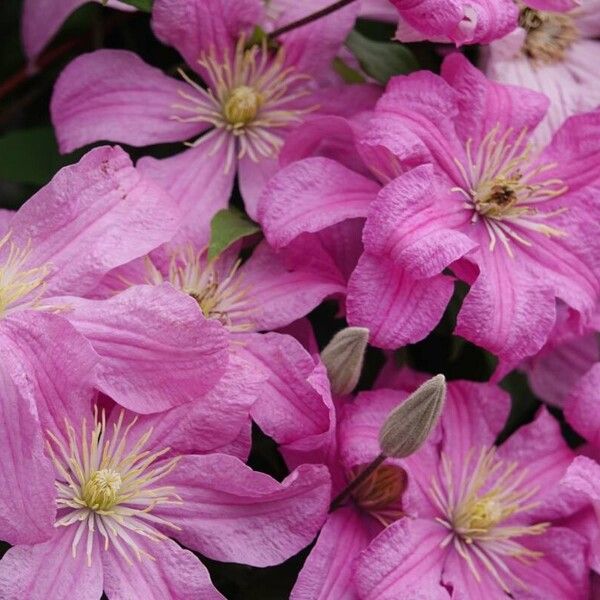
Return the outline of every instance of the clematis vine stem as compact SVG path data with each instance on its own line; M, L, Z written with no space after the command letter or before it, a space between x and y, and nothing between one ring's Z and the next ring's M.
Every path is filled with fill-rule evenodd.
M279 28L270 33L268 37L271 39L275 39L281 35L320 19L354 2L356 0L338 0L338 1L322 9L290 23Z
M370 477L385 460L387 457L381 452L372 462L335 497L330 506L330 512L335 510L341 506L346 498L365 481Z

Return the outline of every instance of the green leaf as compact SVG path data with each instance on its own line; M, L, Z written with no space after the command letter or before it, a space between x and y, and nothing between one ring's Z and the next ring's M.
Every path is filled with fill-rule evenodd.
M0 180L17 183L31 184L40 186L46 184L61 167L74 162L81 156L81 152L63 156L59 152L52 127L47 126L13 131L0 137Z
M360 62L361 66L366 73L384 85L394 75L409 73L418 69L419 65L413 53L405 46L397 42L382 42L371 40L353 29L346 40L346 45Z
M211 222L211 236L208 253L208 258L211 259L219 255L236 241L260 231L259 225L249 220L240 210L233 208L224 209L216 213Z
M142 11L151 13L152 10L153 0L121 0L121 1L134 7Z

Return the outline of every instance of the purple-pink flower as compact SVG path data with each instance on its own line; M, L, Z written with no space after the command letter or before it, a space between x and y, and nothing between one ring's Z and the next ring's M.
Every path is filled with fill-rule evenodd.
M527 7L520 8L519 26L507 36L490 44L484 51L483 69L490 78L500 82L523 86L544 93L550 100L550 106L547 114L534 133L536 141L547 143L553 134L570 115L597 108L600 104L600 79L595 62L600 46L595 39L600 33L600 20L598 16L600 4L597 0L584 0L575 6L568 7L568 3L555 9L547 7L542 11ZM573 8L565 12L553 12L564 8Z
M288 132L304 122L315 112L354 112L374 101L373 90L367 86L328 85L332 78L331 63L352 26L357 8L350 6L332 16L282 36L277 50L272 52L266 39L247 48L253 27L260 25L271 30L299 13L311 12L317 1L292 9L285 3L270 2L267 16L260 0L158 0L153 7L152 25L158 38L181 52L192 72L181 71L179 80L167 76L146 64L133 53L120 50L103 50L79 57L69 65L57 82L52 102L52 115L61 149L67 151L99 139L110 139L138 146L175 141L186 142L190 147L178 155L165 159L145 158L138 163L141 170L157 180L173 193L192 222L199 215L212 214L227 205L236 173L248 215L254 217L257 198L266 181L276 170L278 153Z
M392 79L371 120L354 120L360 161L351 153L342 159L338 147L321 157L306 158L283 168L268 185L259 204L259 218L271 243L282 248L303 232L314 232L345 219L368 216L363 234L364 251L350 279L347 300L349 324L369 327L373 344L390 349L424 338L438 323L454 290L451 273L471 286L459 312L456 333L489 350L511 365L541 348L555 323L557 299L566 306L573 320L584 326L592 317L600 292L598 269L600 248L596 215L595 189L600 175L596 158L600 111L569 118L544 150L530 145L529 137L547 109L547 100L537 93L491 82L459 55L453 55L445 60L441 77L424 72Z
M46 315L51 320L44 331L28 330L30 353L24 355L35 378L7 385L2 405L3 415L17 417L28 409L40 424L20 437L13 431L1 439L7 453L32 439L34 443L28 464L3 464L5 506L18 507L30 518L19 526L2 511L1 536L15 544L0 561L0 586L3 598L14 600L26 597L35 600L76 598L98 600L104 590L110 598L221 598L202 563L188 550L181 548L172 538L212 559L262 566L280 563L310 542L325 518L330 492L329 476L324 466L301 466L280 483L243 465L250 446L236 441L247 420L248 410L260 392L261 376L239 358L210 394L187 406L152 416L138 415L95 395L93 374L96 358L90 346L71 344L71 328L65 321ZM21 356L10 359L2 346L3 358L13 365ZM44 430L44 446L35 431ZM56 349L64 354L56 361Z

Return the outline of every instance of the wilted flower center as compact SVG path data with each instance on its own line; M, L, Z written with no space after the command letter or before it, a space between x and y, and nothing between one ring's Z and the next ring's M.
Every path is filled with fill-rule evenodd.
M482 219L490 238L490 250L494 249L498 239L512 257L511 240L530 246L531 242L527 233L533 231L549 237L564 236L564 231L539 221L556 216L566 209L561 209L545 212L539 210L539 205L566 192L568 187L558 178L543 178L543 173L555 167L553 163L540 164L536 159L533 147L525 142L527 130L523 130L510 141L513 131L511 127L501 134L499 124L484 137L475 153L472 139L467 139L465 164L454 158L463 180L463 185L451 188L466 198L465 208L474 212L470 221L474 223Z
M223 114L230 124L237 128L246 125L256 118L262 104L262 99L261 94L251 87L243 85L234 89L225 103L223 109Z
M392 522L402 517L401 499L407 485L407 475L405 470L395 465L383 464L376 469L373 473L352 492L352 496L356 504L362 509L387 526ZM350 480L354 479L360 474L364 467L357 467L352 470Z
M107 430L104 411L100 420L96 409L93 429L89 431L86 419L82 422L79 436L70 422L66 421L66 443L52 432L48 432L47 448L56 469L57 506L59 510L55 527L77 527L72 544L72 553L75 558L80 539L86 534L87 561L90 565L95 535L101 535L106 550L111 542L116 550L131 565L130 551L140 560L143 556L152 557L137 545L136 534L155 541L166 539L166 535L155 529L154 524L174 529L179 527L152 513L157 506L182 503L172 486L156 486L158 481L174 470L180 457L164 460L160 459L170 448L154 452L145 449L152 432L152 428L134 440L128 439L137 417L124 428L124 410L120 415L111 432Z
M465 560L476 579L480 581L480 567L486 568L507 594L511 592L509 585L510 579L522 586L522 582L505 565L505 557L514 557L524 561L540 558L542 553L528 549L515 539L526 536L543 534L549 527L548 522L531 525L520 525L515 518L537 506L537 502L529 502L539 489L526 485L527 469L519 469L518 463L506 463L497 457L494 448L481 448L477 459L474 448L469 451L462 465L453 465L448 457L442 452L442 474L432 480L431 497L442 515L435 519L450 531L442 543L442 548L452 543L460 556Z
M317 107L303 108L296 103L299 99L311 94L310 77L297 71L294 67L285 65L285 55L283 47L273 53L264 39L262 44L246 48L246 40L242 35L233 54L228 51L221 58L214 52L202 54L198 62L207 74L211 87L207 91L181 70L180 75L191 88L179 90L179 94L186 102L176 104L172 107L185 114L173 115L174 119L184 122L197 122L208 123L214 127L213 131L203 135L190 145L195 146L205 142L224 132L229 133L225 172L231 168L235 155L239 158L246 156L257 163L261 158L276 156L284 142L279 131L291 125L302 121L302 116ZM221 140L215 140L215 150L225 142Z
M558 62L564 59L565 53L578 38L579 34L572 17L568 14L535 10L525 6L520 12L519 25L526 30L526 36L523 48L523 52L529 57L537 61L548 63Z
M35 307L45 291L44 279L51 272L47 265L34 268L25 268L26 263L31 251L29 243L21 249L10 240L11 235L9 231L0 241L0 250L3 254L3 258L0 258L0 316L8 312L17 305L23 308L31 308Z
M247 304L248 287L244 286L243 279L238 270L242 261L238 260L230 265L223 264L219 258L209 260L207 247L198 251L191 244L171 256L167 280L174 286L193 297L206 318L218 320L231 331L245 331L254 329L250 316L252 311ZM156 285L162 283L166 280L148 256L146 260L147 282Z

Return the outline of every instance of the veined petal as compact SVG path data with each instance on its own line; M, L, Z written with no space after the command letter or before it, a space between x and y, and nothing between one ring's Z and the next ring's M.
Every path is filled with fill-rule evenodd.
M86 552L79 547L76 557L72 556L72 543L77 527L58 527L50 540L44 543L31 546L21 545L9 549L0 561L0 589L3 600L45 600L49 599L56 600L97 600L102 596L103 582L103 569L100 557L100 549L98 543L92 546L91 565L87 564Z
M305 562L290 596L290 600L353 600L357 598L352 581L355 559L367 547L370 537L359 513L356 509L350 507L339 509L330 514L319 535L317 542Z
M163 505L156 508L155 514L164 516L183 529L175 535L183 544L217 560L260 566L277 564L295 554L312 541L325 520L330 500L330 479L327 469L321 465L304 465L295 470L281 483L262 473L253 471L236 458L221 453L203 456L184 456L174 471L164 478L165 485L173 485L184 502L179 505Z
M87 144L101 140L109 140L137 146L185 140L197 135L206 128L206 124L194 122L181 122L173 117L178 111L172 106L183 101L178 90L185 90L187 85L163 74L160 70L144 63L135 53L122 50L103 49L87 54L81 55L70 63L61 74L55 85L51 105L51 114L61 151L68 152Z
M378 184L330 159L314 157L294 163L283 169L271 179L264 191L259 203L258 214L267 238L276 249L286 245L303 232L315 232L347 219L365 217L369 206L379 189Z
M243 344L241 350L242 356L253 363L268 376L257 401L252 408L252 416L263 431L281 444L287 444L308 436L320 434L329 431L330 419L328 404L330 397L327 377L323 365L319 363L291 336L274 333L239 336Z
M62 294L82 295L90 291L111 269L144 255L171 238L178 225L177 211L170 198L163 190L143 177L134 169L128 156L120 149L105 146L91 150L77 164L63 168L16 213L11 222L12 240L19 248L31 247L26 265L38 268L47 263L53 268L46 278L46 296Z
M570 425L592 445L600 448L600 363L596 363L580 380L573 388L565 403L565 416Z
M104 588L110 600L131 600L135 598L144 598L144 600L187 600L194 598L205 600L226 600L212 584L208 570L193 553L180 547L170 539L155 541L147 540L141 536L137 536L136 543L141 549L153 557L153 561L145 558L130 565L113 548L101 554L104 571Z
M363 600L412 600L420 596L432 600L448 600L450 595L446 588L442 586L440 579L448 548L441 549L440 545L446 534L446 530L439 524L432 520L404 518L392 524L376 537L358 559L354 579L359 598Z
M148 156L139 160L136 166L143 175L159 184L162 188L167 190L178 206L178 211L181 216L181 224L172 243L192 242L201 246L205 245L210 235L210 223L215 213L227 207L232 190L235 176L235 167L226 171L224 166L227 158L227 144L225 143L212 152L209 146L200 145L165 159L157 159Z
M0 538L14 544L31 544L46 540L52 536L52 527L56 511L55 503L54 472L51 462L44 455L44 427L54 420L61 422L64 416L61 403L68 399L76 399L83 405L86 398L77 398L77 388L71 390L68 385L78 378L69 373L68 366L78 369L76 348L84 346L81 352L83 369L94 367L85 358L85 342L61 317L31 312L23 312L0 321L0 438L3 459L0 463L0 476L3 483L0 487ZM41 420L38 411L38 403L41 411L48 409L47 417ZM66 351L66 363L59 362ZM61 397L66 391L66 398Z
M377 256L366 252L361 257L348 285L347 306L349 325L367 327L370 331L370 343L383 348L397 348L423 339L432 331L440 320L452 295L454 287L452 279L443 275L422 279L413 278L403 269L385 257Z
M152 13L152 27L155 34L162 42L176 48L184 58L190 67L198 70L199 66L197 62L203 52L211 52L221 57L227 52L232 52L236 41L241 33L248 32L256 25L261 23L264 9L261 0L155 0Z
M278 254L264 241L255 250L250 258L240 269L240 277L247 290L247 301L253 308L250 319L257 330L273 330L284 326L306 315L317 306L326 297L337 292L344 292L344 285L330 279L308 269L288 269L284 262L285 256Z
M97 384L100 389L122 405L138 413L153 413L195 400L211 389L226 370L228 334L218 322L205 319L194 300L174 289L168 283L161 286L134 286L108 300L90 300L72 297L61 298L60 302L68 305L70 309L65 315L70 321L90 342L101 358Z

